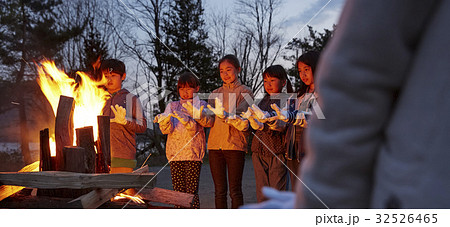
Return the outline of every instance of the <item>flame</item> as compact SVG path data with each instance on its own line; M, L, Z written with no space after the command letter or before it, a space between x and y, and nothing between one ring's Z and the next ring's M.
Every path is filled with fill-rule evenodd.
M56 157L56 144L55 139L53 134L51 137L50 135L49 141L50 149L51 157Z
M94 132L94 140L97 140L98 130L97 116L101 115L102 109L110 94L105 90L99 87L108 81L103 77L101 81L96 81L92 79L85 72L77 72L76 75L80 78L79 82L74 79L69 77L64 71L58 69L53 61L46 60L41 62L41 66L37 65L37 69L39 74L37 81L42 91L51 105L55 115L55 117L60 97L62 95L74 98L75 106L73 115L74 123L74 129L89 126L93 126ZM74 145L76 145L76 134L74 131ZM51 135L53 142L50 143L52 148L54 141L54 135Z
M129 195L124 193L120 193L116 195L113 199L113 200L128 199L129 199L138 204L142 204L146 203L142 200L142 197L138 195L134 196Z
M1 186L0 187L0 201L10 196L11 195L16 193L20 191L26 187L18 186L3 185ZM37 161L27 166L18 171L21 172L37 172L39 171L40 161Z

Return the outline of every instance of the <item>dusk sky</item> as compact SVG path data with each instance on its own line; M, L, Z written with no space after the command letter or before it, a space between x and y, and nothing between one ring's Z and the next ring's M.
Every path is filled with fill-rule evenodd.
M312 21L307 25L311 25L316 31L323 32L323 29L331 29L333 24L337 24L341 12L344 4L345 0L281 0L283 1L276 19L281 22L281 31L283 32L284 36L283 46L289 42L293 38L300 38L304 37L308 34L308 30L305 26L310 19ZM235 8L234 1L230 0L226 1L220 0L204 0L205 13L208 15L217 11L218 10L226 10L231 13ZM314 15L319 12L322 7L325 7L315 18Z

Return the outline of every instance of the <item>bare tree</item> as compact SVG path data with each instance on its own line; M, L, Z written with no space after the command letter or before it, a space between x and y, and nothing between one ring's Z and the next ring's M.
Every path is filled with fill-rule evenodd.
M215 9L209 16L209 27L212 32L212 36L210 36L210 45L214 48L214 52L220 56L224 56L227 52L228 48L228 41L227 43L229 33L228 33L232 26L231 14L227 11L219 10Z
M242 65L247 68L243 70L242 77L242 82L251 87L253 91L257 91L262 85L262 79L260 75L264 70L273 63L280 53L282 36L277 28L279 27L277 21L276 16L283 0L236 0L236 11L239 16L239 21L236 20L239 42L235 42L234 50L242 59Z
M98 35L99 41L106 44L109 56L108 57L116 58L120 59L126 56L126 52L120 40L117 36L117 31L124 33L126 20L121 19L117 11L118 3L114 1L88 0L78 0L76 1L64 1L61 7L59 7L58 14L60 17L60 26L80 26L85 28L81 36L75 38L66 43L62 51L62 63L69 71L82 70L86 68L84 48L86 47L86 41L91 33Z

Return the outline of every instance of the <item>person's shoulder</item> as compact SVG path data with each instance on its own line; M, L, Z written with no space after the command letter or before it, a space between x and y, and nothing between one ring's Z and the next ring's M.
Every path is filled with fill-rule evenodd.
M179 101L173 101L169 103L168 102L168 106L174 107L182 104L180 104L180 101Z
M221 93L219 92L223 91L223 86L219 87L213 90L211 93Z
M243 84L242 84L238 87L239 89L242 93L253 93L251 89L247 86Z

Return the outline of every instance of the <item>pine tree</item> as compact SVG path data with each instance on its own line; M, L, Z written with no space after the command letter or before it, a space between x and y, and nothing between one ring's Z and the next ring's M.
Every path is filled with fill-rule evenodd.
M296 53L288 56L283 56L284 59L292 62L292 67L288 69L288 75L294 78L294 85L297 90L304 89L307 87L300 79L298 75L298 70L295 64L297 60L301 55L301 54L305 53L309 51L317 51L321 52L328 42L337 26L333 25L332 30L324 29L323 33L318 32L313 29L313 27L308 25L309 36L305 37L302 39L295 38L291 41L287 45L286 49L294 51Z
M214 62L218 60L212 55L212 48L208 47L206 43L208 35L204 28L205 24L203 17L204 11L201 0L174 0L170 7L170 10L165 15L163 30L166 36L166 44L171 50L164 49L163 54L167 71L166 80L167 86L171 91L176 91L176 87L177 75L185 71L191 71L197 75L201 84L201 92L208 92L216 88L221 84L217 69L214 66ZM173 93L172 100L176 93Z
M84 45L83 54L84 59L83 60L83 71L90 72L92 76L97 77L97 80L99 76L93 67L93 64L99 60L103 60L109 57L107 44L101 38L101 36L97 29L94 27L92 19L91 21L90 19L87 34L83 41Z

